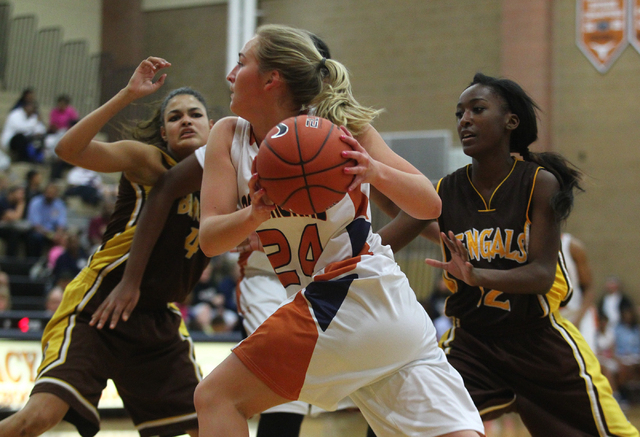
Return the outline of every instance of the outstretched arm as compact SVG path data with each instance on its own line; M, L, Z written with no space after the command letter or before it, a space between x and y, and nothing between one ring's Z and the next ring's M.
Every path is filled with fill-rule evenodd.
M419 235L423 236L438 244L440 243L437 221L433 220L421 220L413 218L408 214L401 210L385 196L372 186L371 189L371 200L386 214L393 219L389 223L377 231L381 238L383 244L389 245L394 252L397 252L403 248Z
M136 141L128 140L109 143L94 140L94 138L109 120L133 101L150 94L159 89L164 82L166 74L161 75L157 81L153 83L153 78L161 70L172 65L164 59L154 57L150 57L141 62L133 74L127 86L104 104L79 121L65 133L56 146L55 152L61 159L74 165L100 172L114 172L125 171L130 179L135 182L152 185L160 174L165 171L159 160L160 152L154 148Z
M98 308L93 315L90 324L101 328L110 321L110 328L114 329L121 316L123 321L127 320L137 303L140 293L139 288L150 256L163 228L173 203L176 199L199 190L202 182L202 169L194 153L186 158L161 176L151 191L139 218L123 276L120 282Z

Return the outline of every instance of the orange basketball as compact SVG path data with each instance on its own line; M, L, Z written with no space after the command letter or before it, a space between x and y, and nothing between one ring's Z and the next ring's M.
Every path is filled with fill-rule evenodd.
M280 207L300 215L309 215L322 212L340 201L347 194L347 189L354 179L353 175L345 174L343 168L355 165L353 160L342 158L341 151L353 149L339 138L344 133L329 120L313 116L301 115L287 119L279 123L269 132L260 146L256 161L256 169L259 176L259 183L266 191L267 196Z

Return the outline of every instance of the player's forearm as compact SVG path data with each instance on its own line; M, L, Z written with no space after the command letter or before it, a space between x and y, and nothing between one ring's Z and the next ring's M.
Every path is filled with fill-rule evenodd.
M396 252L402 249L421 233L429 221L415 219L402 211L390 222L378 231L378 233L381 237L383 245L389 245L394 252Z
M523 266L508 270L486 269L474 268L474 272L476 279L476 285L488 289L492 289L508 293L519 294L546 294L551 288L554 282L555 274L555 269L540 263L532 263Z
M210 257L216 256L233 249L242 243L250 234L256 230L260 223L251 213L251 206L228 214L212 215L201 219L200 236L200 247L205 254Z
M123 89L103 105L81 119L65 133L56 146L55 151L57 156L66 161L73 162L75 156L80 155L93 139L97 135L107 122L135 99L134 95L125 89Z
M398 207L414 218L422 220L436 219L440 214L441 210L441 200L434 188L432 183L422 174L414 174L401 171L379 162L376 177L372 183L378 190L392 201Z
M138 287L141 282L152 251L163 229L172 206L174 200L189 193L177 192L170 190L170 185L164 184L162 178L151 191L139 218L137 225L136 230L131 246L129 256L122 280L133 286Z

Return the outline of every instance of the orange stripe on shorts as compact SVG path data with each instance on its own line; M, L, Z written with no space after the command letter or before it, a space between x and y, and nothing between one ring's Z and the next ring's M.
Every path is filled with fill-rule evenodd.
M298 292L293 301L281 307L263 323L258 328L254 333L238 345L233 351L248 368L277 394L288 399L297 400L305 380L306 374L318 337L318 329L316 323L311 314L307 301L302 294Z

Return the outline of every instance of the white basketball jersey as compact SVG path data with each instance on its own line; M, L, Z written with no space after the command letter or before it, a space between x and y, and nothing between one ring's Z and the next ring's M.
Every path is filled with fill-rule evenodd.
M273 275L274 273L273 269L265 253L260 251L254 251L247 255L241 255L240 265L242 270L242 275L245 277L250 277L258 275ZM240 136L239 141L245 141L244 137L246 136L246 142L249 143L250 133L250 127L245 121L246 129L240 131L236 130L236 137L234 137L234 144L239 134ZM206 145L196 149L195 154L197 159L202 168L204 169L206 149ZM249 163L248 171L251 172L251 167Z
M383 253L393 259L389 251L382 249L379 236L371 232L369 196L369 184L362 184L360 189L348 194L339 202L323 213L306 216L300 216L280 208L272 212L271 218L257 228L261 241L272 265L289 295L303 288L311 282L315 276L325 273L325 269L333 263L355 258L362 254ZM258 152L258 145L250 140L250 124L245 120L238 118L236 129L231 148L231 158L237 173L238 193L238 208L247 207L250 203L248 182L251 177L252 162ZM330 269L333 273L338 266L332 265Z

